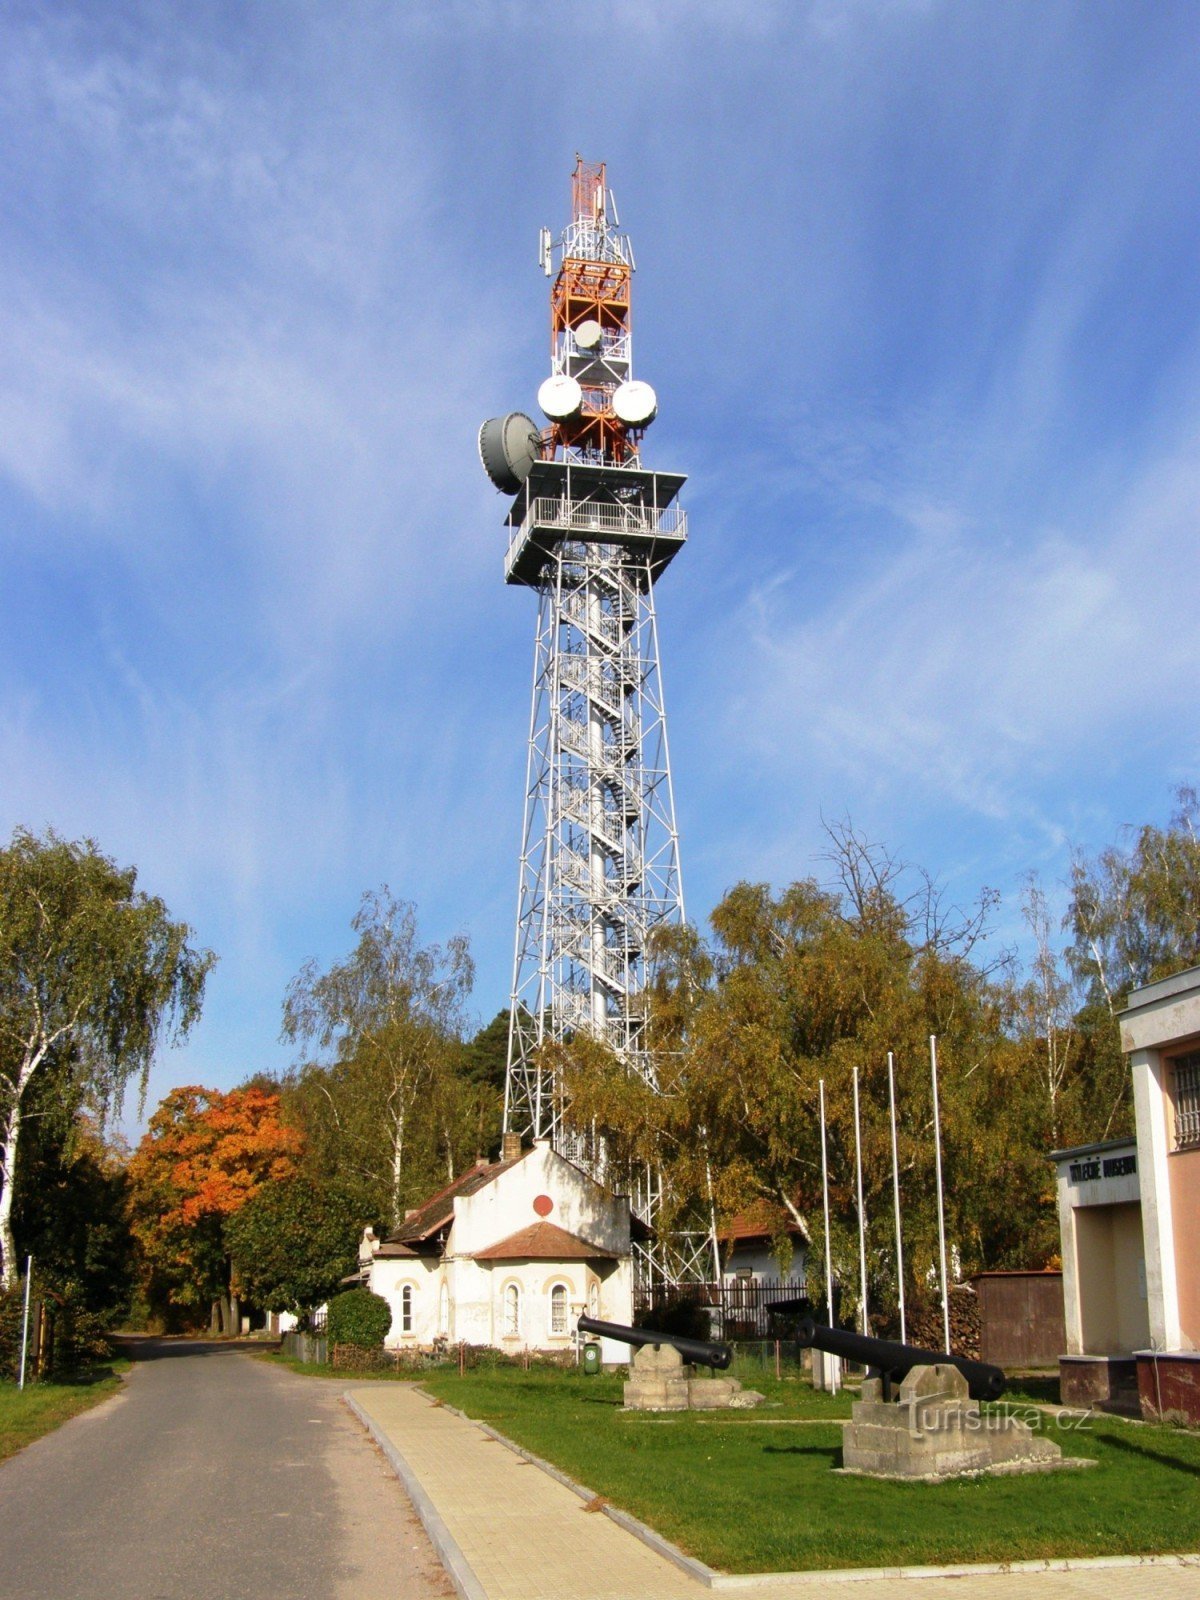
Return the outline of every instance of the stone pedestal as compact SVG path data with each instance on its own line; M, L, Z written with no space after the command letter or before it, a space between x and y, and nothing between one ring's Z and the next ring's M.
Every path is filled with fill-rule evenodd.
M764 1397L755 1391L744 1389L737 1380L717 1375L698 1376L694 1368L685 1362L673 1345L663 1344L638 1347L633 1353L630 1365L630 1377L624 1386L624 1404L626 1409L656 1411L695 1409L747 1408L759 1403Z
M868 1475L932 1481L966 1474L1037 1471L1078 1463L1064 1459L1058 1444L1031 1430L1025 1422L998 1412L981 1413L979 1405L970 1400L967 1379L953 1366L917 1366L900 1385L898 1400L883 1400L881 1380L867 1379L843 1432L843 1471Z

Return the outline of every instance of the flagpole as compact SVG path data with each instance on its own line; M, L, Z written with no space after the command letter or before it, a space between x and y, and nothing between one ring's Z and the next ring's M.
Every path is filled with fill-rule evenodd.
M937 1036L930 1034L930 1043L935 1149L939 1240L939 1253L945 1351L949 1352L951 1347L946 1258L944 1210L944 1200L937 1069Z
M832 1293L832 1269L827 1158L826 1121L824 1083L823 1078L819 1083L824 1225L827 1310L830 1327L834 1325L834 1313ZM839 1387L839 1358L822 1353L823 1368L828 1363L829 1392L836 1393Z
M865 1243L865 1221L863 1197L859 1103L858 1071L857 1066L853 1070L853 1087L858 1214L862 1334L869 1337Z
M897 1133L893 1052L888 1051L888 1069L891 1134L896 1245L896 1265L899 1302L900 1336L902 1344L907 1342L906 1329L902 1235L898 1161Z

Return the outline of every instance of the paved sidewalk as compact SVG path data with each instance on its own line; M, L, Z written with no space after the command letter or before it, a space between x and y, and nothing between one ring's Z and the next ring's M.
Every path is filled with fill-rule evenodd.
M1200 1564L1110 1562L1063 1571L956 1572L955 1576L843 1575L819 1574L753 1579L693 1576L598 1509L590 1509L576 1492L474 1423L406 1384L377 1384L348 1391L346 1399L390 1457L464 1600L702 1600L703 1595L723 1592L742 1600L1024 1600L1109 1600L1118 1591L1122 1600L1196 1600L1200 1594Z

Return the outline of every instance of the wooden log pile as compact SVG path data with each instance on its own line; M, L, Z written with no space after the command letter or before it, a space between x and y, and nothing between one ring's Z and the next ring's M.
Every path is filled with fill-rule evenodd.
M951 1353L973 1359L980 1359L981 1341L981 1324L978 1297L970 1285L952 1285L949 1296L950 1312ZM940 1302L935 1301L925 1307L908 1313L906 1320L908 1343L933 1350L943 1348L943 1320Z

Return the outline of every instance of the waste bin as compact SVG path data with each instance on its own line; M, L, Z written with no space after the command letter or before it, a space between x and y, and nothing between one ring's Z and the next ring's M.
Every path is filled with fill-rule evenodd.
M583 1346L583 1370L586 1375L598 1375L601 1371L601 1348L598 1343L588 1342Z

